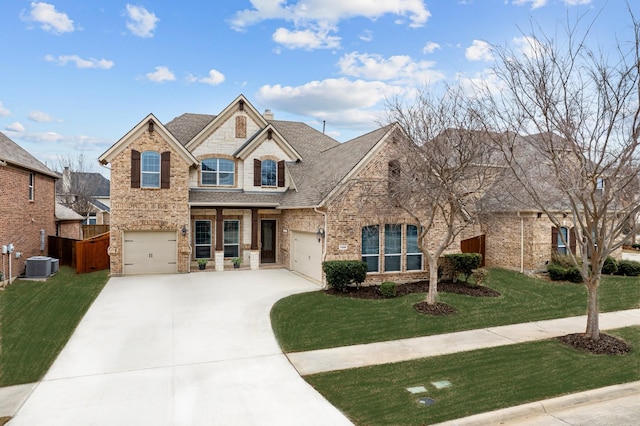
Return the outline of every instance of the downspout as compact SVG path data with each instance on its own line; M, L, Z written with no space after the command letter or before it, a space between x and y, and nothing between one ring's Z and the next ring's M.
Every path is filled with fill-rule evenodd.
M322 254L322 261L323 263L326 259L327 245L327 237L328 233L327 228L327 216L326 212L321 212L323 211L318 210L318 207L314 207L314 211L323 215L324 229L323 245ZM321 283L324 289L326 286L324 274L322 274L322 281Z
M520 247L520 262L521 264L520 273L524 273L524 219L521 215L520 220L520 229Z

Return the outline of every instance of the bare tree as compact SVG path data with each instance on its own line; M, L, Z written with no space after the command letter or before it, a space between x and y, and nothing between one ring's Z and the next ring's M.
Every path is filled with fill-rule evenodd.
M396 99L388 104L388 122L397 122L403 131L396 144L397 154L390 164L388 198L392 206L402 210L412 217L419 226L418 245L429 266L429 289L425 301L430 305L437 303L438 260L464 230L476 223L479 199L493 181L495 169L490 166L492 160L489 140L483 126L484 122L473 102L468 99L460 88L445 87L441 94L437 95L427 90L421 91L413 102L408 105Z
M87 162L83 152L76 156L59 157L58 166L62 175L61 183L58 193L58 201L63 205L70 208L80 215L87 217L92 208L91 203L97 188L96 180L90 177L94 170L91 163Z
M578 37L577 25L567 27L566 42L551 39L538 29L525 38L530 42L525 54L505 47L493 49L498 60L495 72L501 84L499 93L493 92L488 97L492 119L490 128L504 133L496 139L513 176L531 202L546 214L555 227L561 227L564 219L574 227L577 244L576 252L564 241L573 263L578 266L588 292L588 313L586 337L597 340L600 336L598 298L602 267L607 257L620 248L630 234L637 232L636 217L640 211L638 196L638 178L640 170L640 91L640 27L632 15L631 38L628 48L620 42L617 50L604 54L588 49L586 41L589 31Z

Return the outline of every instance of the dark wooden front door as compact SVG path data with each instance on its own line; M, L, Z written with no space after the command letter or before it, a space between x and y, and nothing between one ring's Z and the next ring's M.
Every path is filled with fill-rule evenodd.
M260 255L261 263L275 263L276 259L276 220L261 220L261 246Z

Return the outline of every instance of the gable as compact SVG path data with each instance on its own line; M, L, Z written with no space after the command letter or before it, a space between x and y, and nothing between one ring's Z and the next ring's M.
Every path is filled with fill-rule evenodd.
M299 161L303 159L299 154L284 138L273 126L270 124L240 147L233 155L241 160L245 160L251 156L256 156L256 151L259 151L258 155L270 154L285 158L289 161Z

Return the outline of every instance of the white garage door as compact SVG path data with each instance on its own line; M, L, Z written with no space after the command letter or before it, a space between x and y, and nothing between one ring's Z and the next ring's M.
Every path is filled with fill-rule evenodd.
M322 281L322 243L318 241L316 235L312 233L292 232L292 269L295 271L320 282Z
M177 245L176 232L135 232L131 231L124 234L124 275L145 274L176 273Z

